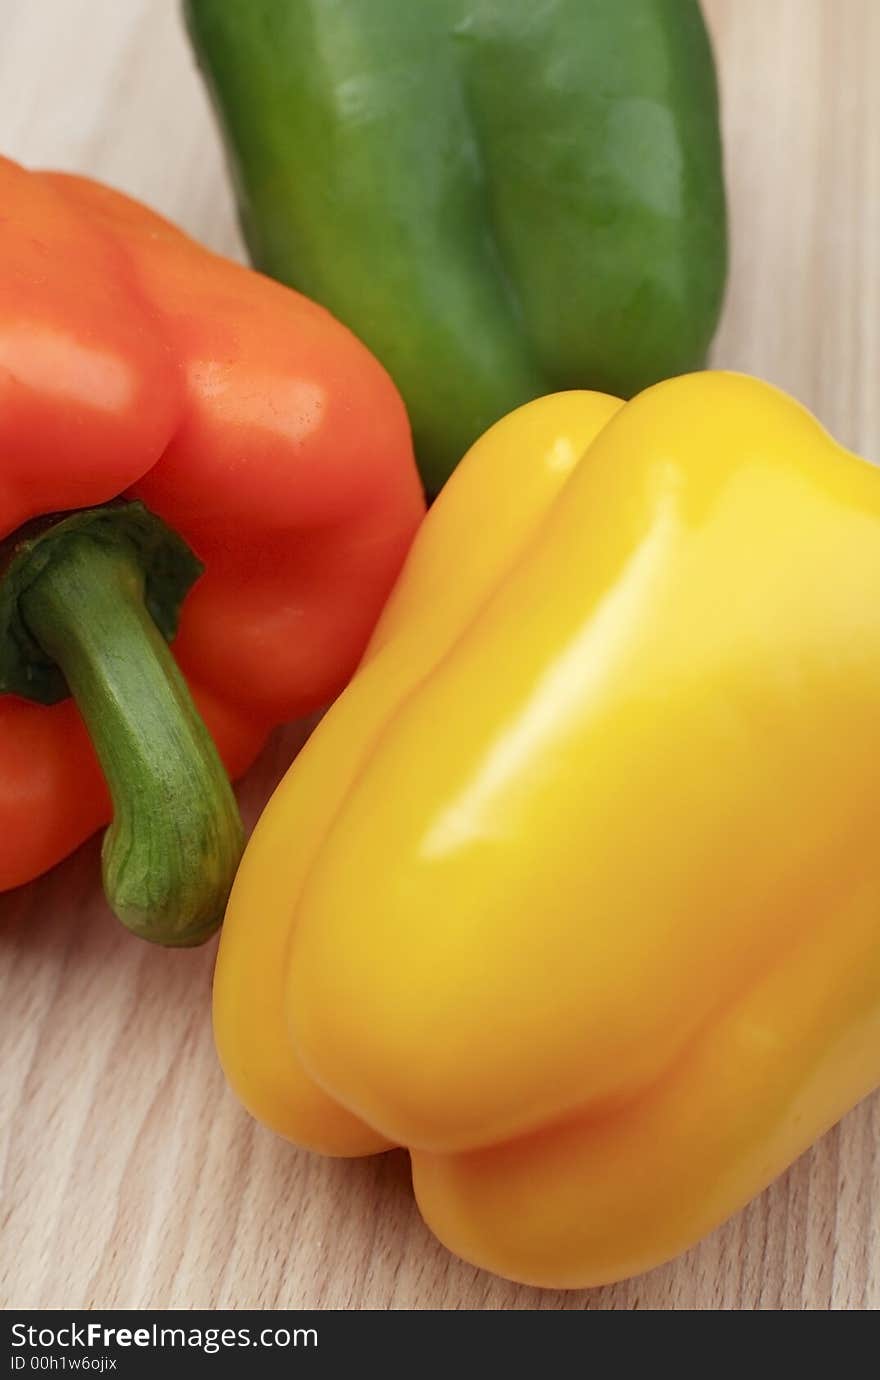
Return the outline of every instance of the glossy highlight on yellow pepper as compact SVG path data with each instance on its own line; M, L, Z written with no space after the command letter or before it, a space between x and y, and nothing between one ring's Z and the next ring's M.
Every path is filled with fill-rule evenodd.
M428 515L356 678L324 719L276 792L247 849L223 930L215 987L215 1030L230 1083L255 1116L294 1141L331 1154L365 1154L397 1142L411 1149L415 1191L426 1222L451 1249L482 1267L527 1283L576 1288L632 1275L680 1252L741 1206L880 1080L880 774L880 473L840 448L796 402L753 378L711 371L661 383L628 402L572 391L534 401L500 421L472 449Z

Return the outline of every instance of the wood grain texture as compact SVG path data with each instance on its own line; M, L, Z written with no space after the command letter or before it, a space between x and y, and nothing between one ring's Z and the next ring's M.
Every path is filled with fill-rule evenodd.
M225 1088L210 1044L209 985L214 952L166 953L130 940L108 916L97 885L97 845L93 842L40 882L0 899L0 1223L0 1301L7 1307L333 1307L363 1309L876 1309L880 1295L880 1096L864 1103L744 1212L677 1262L617 1287L569 1294L522 1289L465 1266L434 1243L414 1208L403 1154L354 1163L324 1161L294 1150L251 1123ZM733 233L733 270L715 361L775 380L805 401L843 442L875 460L880 458L880 95L875 69L880 40L878 0L711 0L706 4L721 67ZM241 253L216 138L172 0L5 0L0 48L0 149L28 163L84 170L139 195L220 251ZM278 735L240 790L251 819L302 737L294 728Z

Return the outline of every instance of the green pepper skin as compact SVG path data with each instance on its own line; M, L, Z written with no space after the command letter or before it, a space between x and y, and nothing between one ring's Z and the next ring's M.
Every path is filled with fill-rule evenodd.
M186 21L224 130L247 243L255 265L324 304L363 339L393 375L409 407L420 465L429 491L437 490L473 440L510 409L549 390L589 387L628 397L659 378L701 367L719 316L726 269L726 218L714 64L698 0L185 0Z

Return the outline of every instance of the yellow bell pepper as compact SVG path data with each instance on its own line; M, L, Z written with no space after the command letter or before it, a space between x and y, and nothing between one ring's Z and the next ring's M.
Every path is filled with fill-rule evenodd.
M533 401L498 423L473 448L429 514L360 670L279 787L250 842L230 903L216 974L214 1028L229 1081L256 1116L296 1142L334 1154L364 1154L397 1142L411 1148L415 1192L426 1221L450 1248L474 1263L524 1282L561 1287L598 1284L641 1271L677 1253L735 1211L880 1080L880 474L835 444L806 411L771 387L740 375L707 372L664 382L628 402L577 391Z

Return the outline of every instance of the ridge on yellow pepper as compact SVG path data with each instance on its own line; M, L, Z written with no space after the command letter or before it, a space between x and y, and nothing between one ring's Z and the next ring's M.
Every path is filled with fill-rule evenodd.
M224 924L215 985L215 1028L221 1060L231 1083L252 1113L291 1140L334 1155L366 1154L397 1142L411 1149L415 1190L425 1220L451 1249L482 1267L527 1283L570 1288L614 1281L677 1254L741 1206L880 1080L880 860L875 839L880 793L880 474L838 446L804 409L766 383L713 371L663 382L628 403L582 391L544 397L503 418L472 449L429 514L356 676L277 789L248 847Z

